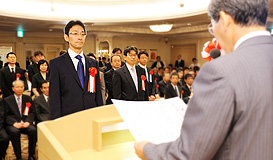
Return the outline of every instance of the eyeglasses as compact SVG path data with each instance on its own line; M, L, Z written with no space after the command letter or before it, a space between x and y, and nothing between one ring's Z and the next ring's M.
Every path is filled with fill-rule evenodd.
M128 53L127 56L131 57L134 58L132 57L137 57L137 54L134 54Z
M78 33L80 32L72 32L68 34L71 34L69 35L75 36L79 36L79 35L83 37L84 37L88 34L84 32Z
M208 30L210 34L214 35L214 31L215 25L216 22L213 20L211 20L211 22L208 26Z

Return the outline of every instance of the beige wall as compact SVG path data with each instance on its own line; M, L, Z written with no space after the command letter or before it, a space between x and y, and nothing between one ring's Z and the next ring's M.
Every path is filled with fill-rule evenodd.
M151 49L157 49L157 55L161 56L162 61L167 65L171 62L171 45L179 45L196 44L196 54L195 56L198 60L201 65L202 65L207 61L202 58L201 54L202 48L203 50L204 43L212 39L212 37L197 39L190 39L170 40L166 44L163 38L140 37L136 38L132 36L130 37L115 37L115 35L112 39L112 43L110 49L117 47L121 48L123 50L126 46L130 45L134 45L139 49L146 49L147 53ZM16 33L1 33L0 42L0 46L6 46L8 45L13 46L14 50L13 50L17 55L17 60L23 68L25 68L26 52L31 50L32 54L37 50L45 51L45 47L52 46L57 46L61 49L68 50L68 44L64 40L62 34L56 35L40 34L36 34L32 33L32 34L25 33L24 37L20 38L16 37ZM96 47L98 38L94 35L88 35L83 49L84 53L88 53L91 52L96 53L97 49ZM153 61L148 62L148 66L152 66Z

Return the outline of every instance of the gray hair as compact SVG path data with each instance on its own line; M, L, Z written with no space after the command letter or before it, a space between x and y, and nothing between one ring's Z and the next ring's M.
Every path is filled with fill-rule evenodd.
M12 82L12 86L13 88L16 82L22 82L20 83L24 84L24 81L20 80L16 80Z
M269 10L269 4L268 0L211 0L211 1L208 7L208 14L211 18L217 22L218 22L220 17L219 12L223 11L228 14L234 19L236 24L240 24L242 26L249 26L256 25L265 26Z

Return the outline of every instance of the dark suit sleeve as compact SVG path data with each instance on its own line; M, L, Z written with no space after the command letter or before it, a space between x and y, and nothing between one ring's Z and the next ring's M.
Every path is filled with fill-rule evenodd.
M154 62L151 67L153 69L155 66L156 68L156 62Z
M35 75L37 74L35 74L32 79L32 88L34 88L38 89L38 81L36 76Z
M18 122L16 116L13 114L11 114L10 107L8 103L9 102L4 101L5 110L6 114L5 119L6 124L11 126L16 122ZM7 98L3 99L6 100L6 99Z
M1 97L0 100L0 130L3 128L4 124L5 112L5 108L3 103L3 99Z
M160 97L164 97L165 89L164 85L161 83L159 83L159 87Z
M54 60L51 60L49 63L49 80L50 84L49 89L49 98L50 106L53 106L50 108L51 118L51 119L55 119L61 117L61 102L60 97L61 99L60 86L59 71L56 64Z
M116 71L114 71L113 76L112 82L113 84L112 83L113 87L113 98L116 99L121 99L122 92L121 89L122 85L121 87L121 78L120 74Z
M42 95L40 96L35 98L33 103L34 103L35 114L39 122L45 121L50 119L50 116L47 111L46 113L43 108L42 110L43 105L42 107L43 104L42 101L43 100L41 96L44 96ZM44 107L48 107L46 106L44 105Z
M165 95L164 93L165 96L165 99L171 98L172 97L171 92L169 88L169 86L165 88L165 93L164 91Z
M34 64L30 65L29 65L28 69L28 73L29 79L31 82L34 75L34 69L33 68Z
M3 95L11 95L12 94L8 88L6 84L5 78L6 80L5 76L6 76L4 72L5 72L5 68L3 68L2 70L1 68L0 74L1 74L0 78L0 82L2 91L2 93L6 93Z
M99 70L99 66L97 60L96 62L95 60L96 64L97 73L95 77L96 87L96 92L95 97L96 95L96 100L97 106L101 106L103 105L102 94L100 78Z

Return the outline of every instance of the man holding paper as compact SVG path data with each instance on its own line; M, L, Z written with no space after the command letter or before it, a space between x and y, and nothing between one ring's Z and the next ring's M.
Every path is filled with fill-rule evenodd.
M212 20L212 25L209 29L213 33L223 49L228 54L204 65L200 71L193 84L194 90L194 95L188 104L188 108L183 123L180 136L175 141L157 145L145 142L135 143L135 149L138 156L143 159L149 160L153 159L157 160L162 159L166 160L183 159L202 159L206 160L211 159L243 159L247 160L266 159L272 159L273 155L273 123L272 119L273 115L273 73L272 75L273 67L272 63L273 59L273 42L272 38L265 28L269 7L268 0L261 0L257 1L249 0L212 0L208 8L208 13Z
M49 89L49 99L50 107L51 119L54 119L70 114L87 109L103 105L102 99L101 88L99 73L99 66L97 61L90 58L84 55L82 48L84 44L86 36L86 32L84 24L80 21L71 21L65 26L64 33L64 39L69 43L69 47L68 52L54 59L50 60L49 65L49 80L50 84Z

